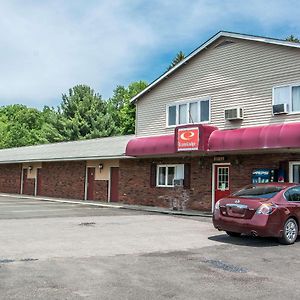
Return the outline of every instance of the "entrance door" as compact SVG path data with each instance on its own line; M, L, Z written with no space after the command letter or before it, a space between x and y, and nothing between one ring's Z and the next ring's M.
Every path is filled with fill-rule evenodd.
M41 173L41 169L39 168L38 167L37 172L36 185L37 183L36 191L36 195L41 195L42 180Z
M111 167L110 185L110 201L114 202L118 202L119 200L119 168L117 167Z
M289 165L289 181L292 183L300 183L300 162L290 162Z
M87 200L94 200L94 188L95 172L95 168L89 168L91 167L87 168Z
M22 190L22 194L27 194L27 189L28 185L27 180L27 175L28 171L27 169L23 169L23 177Z
M230 165L214 165L214 203L215 203L222 198L228 196L230 193Z

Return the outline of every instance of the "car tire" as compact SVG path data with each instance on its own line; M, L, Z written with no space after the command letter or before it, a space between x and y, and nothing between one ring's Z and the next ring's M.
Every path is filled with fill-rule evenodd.
M285 223L283 227L283 233L281 238L279 238L279 242L282 244L288 245L292 244L296 241L298 234L298 225L294 218L289 218Z
M241 233L234 232L228 231L226 231L227 235L231 236L232 237L240 237L241 235Z

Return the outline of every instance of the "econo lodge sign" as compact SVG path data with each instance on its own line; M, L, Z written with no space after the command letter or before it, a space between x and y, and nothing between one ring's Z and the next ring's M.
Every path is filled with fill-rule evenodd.
M179 128L177 134L177 151L187 151L198 150L199 148L199 128L197 127L193 127L191 128Z

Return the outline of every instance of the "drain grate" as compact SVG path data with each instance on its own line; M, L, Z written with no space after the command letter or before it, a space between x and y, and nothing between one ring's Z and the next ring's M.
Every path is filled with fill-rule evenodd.
M93 226L97 224L94 222L83 222L78 225L83 226Z
M23 258L25 259L20 259L20 261L25 262L37 261L39 259L31 258Z
M213 267L219 269L221 269L225 271L237 273L246 273L249 271L245 268L229 264L224 262L220 260L205 260L204 263L208 263L209 264Z

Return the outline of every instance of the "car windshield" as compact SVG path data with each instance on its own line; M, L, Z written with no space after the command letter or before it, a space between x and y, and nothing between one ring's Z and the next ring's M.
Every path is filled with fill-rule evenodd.
M269 199L273 197L279 192L283 189L283 187L277 186L261 186L251 185L231 195L235 197L252 198L264 198Z

